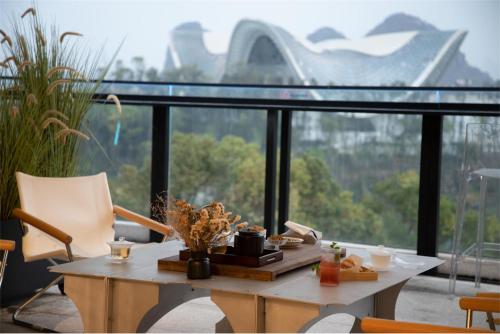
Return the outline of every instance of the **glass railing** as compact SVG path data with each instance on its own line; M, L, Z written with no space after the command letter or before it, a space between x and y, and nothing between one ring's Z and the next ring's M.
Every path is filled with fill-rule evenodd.
M168 113L169 127L160 134L170 153L167 165L160 166L168 175L168 192L200 206L215 199L223 201L229 210L242 215L243 220L268 227L271 232L283 226L283 217L323 231L325 239L373 245L378 244L415 251L420 254L434 255L450 251L456 212L457 174L463 154L464 124L471 122L500 122L499 91L474 89L437 90L424 88L417 89L351 88L288 88L280 87L162 84L106 83L101 88L101 93L125 96L122 116L117 114L113 106L97 103L89 115L87 126L94 140L84 145L82 153L82 173L107 171L114 202L148 215L152 189L157 180L151 178L154 150L152 146L154 113ZM331 100L377 102L377 108L344 111L336 109L316 111L312 92L319 91L330 93ZM418 230L422 222L436 226L439 234L435 245L422 251L420 239L433 239ZM500 209L487 211L487 241L495 241L500 219L494 217ZM441 195L429 202L429 193L422 193L420 185L434 182L420 177L431 173L440 179L440 186L428 184L425 189L433 189ZM441 156L431 156L429 161L422 165L423 152L439 144L441 134L443 143ZM276 108L276 97L285 101L302 101L304 107ZM432 204L440 209L439 221L433 216L420 216L419 207L424 214ZM405 105L410 114L393 107L403 95L413 103ZM430 131L423 126L427 117L427 125L442 121L442 130ZM419 109L422 103L443 103L433 111ZM292 116L289 129L284 119L286 111ZM182 97L184 102L180 105L169 97ZM252 103L256 98L265 101L256 108ZM281 155L288 142L290 146L289 155ZM449 114L446 103L453 103L453 112ZM466 242L473 241L473 233L469 231ZM483 117L482 105L490 117ZM475 103L474 110L469 109L468 103ZM274 151L275 165L269 159ZM460 116L453 115L458 109Z
M307 101L349 101L382 102L441 103L477 103L500 104L500 88L484 89L479 90L472 88L445 88L395 87L360 87L296 86L275 86L207 84L157 83L115 82L106 82L101 86L100 93L144 95L172 97L196 97L219 98L260 99L294 100Z

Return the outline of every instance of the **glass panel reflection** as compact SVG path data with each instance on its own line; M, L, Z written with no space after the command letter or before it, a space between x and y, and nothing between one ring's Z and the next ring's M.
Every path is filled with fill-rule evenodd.
M151 133L152 111L150 106L123 106L123 111L120 116L116 111L114 105L100 105L94 105L89 112L84 124L87 133L91 133L91 140L83 143L81 149L78 173L84 175L106 171L113 203L149 217L151 161Z

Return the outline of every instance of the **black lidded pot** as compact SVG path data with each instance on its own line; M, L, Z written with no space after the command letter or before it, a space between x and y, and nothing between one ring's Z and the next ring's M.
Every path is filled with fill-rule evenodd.
M258 232L241 229L235 237L234 242L234 248L235 254L242 256L246 256L257 257L261 256L264 252L264 236Z
M197 251L199 252L193 251L195 252L191 252L191 256L187 263L187 277L190 279L207 279L211 277L211 272L210 263L207 252L203 251Z

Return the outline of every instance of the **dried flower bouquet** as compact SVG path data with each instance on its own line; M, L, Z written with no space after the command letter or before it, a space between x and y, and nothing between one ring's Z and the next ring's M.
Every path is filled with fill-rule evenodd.
M207 251L211 246L220 244L227 240L232 231L232 225L239 221L241 217L225 211L224 205L220 202L214 202L198 209L193 205L184 200L172 199L163 196L159 196L152 207L155 218L173 227L181 239L185 241L187 247L193 252Z

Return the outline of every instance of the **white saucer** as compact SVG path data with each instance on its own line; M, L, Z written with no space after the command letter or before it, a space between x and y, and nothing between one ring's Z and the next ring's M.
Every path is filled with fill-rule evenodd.
M117 264L119 264L127 262L131 257L130 255L128 258L121 259L117 259L110 256L112 255L107 255L105 258L112 263Z
M373 270L379 272L384 272L389 271L394 268L394 265L392 264L387 265L389 266L383 267L376 266L370 263L368 263L365 265L369 267Z

